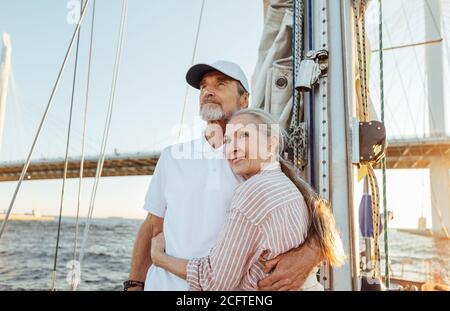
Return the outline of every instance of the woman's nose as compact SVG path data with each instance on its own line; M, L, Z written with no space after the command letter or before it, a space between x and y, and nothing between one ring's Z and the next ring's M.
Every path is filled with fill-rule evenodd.
M227 144L226 152L228 160L234 158L238 151L238 150L235 139L233 141Z

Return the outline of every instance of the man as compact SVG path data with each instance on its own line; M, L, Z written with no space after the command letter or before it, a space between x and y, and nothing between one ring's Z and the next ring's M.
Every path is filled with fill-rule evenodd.
M235 188L243 180L232 172L223 154L223 135L227 121L234 112L247 107L249 100L249 86L244 73L238 65L225 61L218 61L212 64L196 64L187 71L186 80L191 86L200 90L200 116L207 122L207 126L200 139L166 148L162 151L147 194L144 207L149 213L138 233L134 247L129 279L125 284L126 290L187 290L188 286L185 281L166 271L152 265L150 254L152 237L164 230L167 253L176 257L189 259L205 256L215 244L224 222ZM304 245L268 261L260 257L265 264L266 272L272 272L269 276L258 283L261 290L296 290L300 288L310 273L320 261L320 252L313 242Z

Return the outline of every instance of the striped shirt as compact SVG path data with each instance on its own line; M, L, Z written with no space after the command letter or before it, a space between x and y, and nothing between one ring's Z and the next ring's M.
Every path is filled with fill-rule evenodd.
M216 246L212 248L208 256L189 260L187 267L187 281L191 290L257 290L258 281L269 275L263 271L263 265L258 259L263 252L267 253L266 259L271 259L293 248L297 247L304 242L307 234L309 219L306 204L303 197L297 188L281 170L279 162L275 162L270 165L238 186L232 200L231 207L227 215L226 223L220 235Z

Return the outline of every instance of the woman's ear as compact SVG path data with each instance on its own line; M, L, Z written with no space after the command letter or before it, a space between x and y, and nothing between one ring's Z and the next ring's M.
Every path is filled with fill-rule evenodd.
M276 158L277 152L279 145L279 141L278 137L274 136L271 136L270 143L268 147L269 149L269 153L275 158Z

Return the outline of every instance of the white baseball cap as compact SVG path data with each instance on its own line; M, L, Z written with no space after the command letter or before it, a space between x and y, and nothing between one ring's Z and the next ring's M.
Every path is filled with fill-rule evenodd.
M232 62L220 60L211 64L201 63L194 65L187 71L186 78L187 83L193 87L199 89L201 80L206 73L213 71L218 71L240 82L246 91L249 92L249 86L245 75L240 66Z

